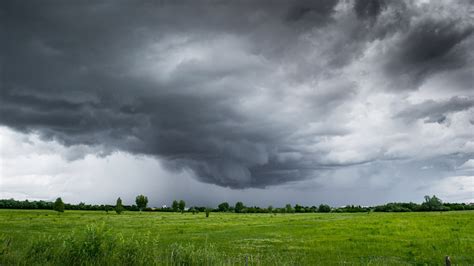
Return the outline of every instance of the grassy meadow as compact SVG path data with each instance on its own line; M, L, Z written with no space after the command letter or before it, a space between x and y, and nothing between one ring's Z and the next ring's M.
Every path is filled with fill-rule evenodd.
M208 219L205 214L149 212L126 212L120 215L96 211L68 211L60 214L45 210L0 210L0 265L18 264L25 265L128 265L133 264L144 265L309 265L347 264L354 265L443 265L445 254L451 257L453 264L462 265L474 265L474 211L397 213L322 213L300 214L253 214L211 213Z

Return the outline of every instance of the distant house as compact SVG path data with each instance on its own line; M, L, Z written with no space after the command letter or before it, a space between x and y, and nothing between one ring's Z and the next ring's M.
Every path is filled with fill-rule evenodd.
M167 208L167 205L165 204L166 205L162 205L162 208Z

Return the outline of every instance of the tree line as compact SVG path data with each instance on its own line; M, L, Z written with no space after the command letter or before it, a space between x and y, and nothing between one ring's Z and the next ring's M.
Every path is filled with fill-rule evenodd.
M151 211L174 212L188 212L193 213L206 212L207 216L212 212L254 213L314 213L318 212L322 213L335 212L402 212L433 211L445 211L474 210L474 204L456 203L445 203L435 196L425 196L423 203L419 204L411 202L407 203L389 203L372 207L368 207L357 205L349 205L342 207L332 207L326 204L321 204L318 206L308 206L287 204L283 207L274 208L273 206L264 207L254 206L247 206L240 202L231 205L227 202L223 202L215 208L211 208L204 206L193 206L187 209L185 200L174 200L171 207L152 208L148 207L148 197L143 195L137 195L134 205L123 205L121 198L118 198L115 205L94 205L82 203L74 204L64 203L61 198L57 198L55 202L43 201L30 201L26 200L22 201L11 199L0 199L0 209L53 209L62 212L65 210L79 210L114 211L119 214L125 211Z

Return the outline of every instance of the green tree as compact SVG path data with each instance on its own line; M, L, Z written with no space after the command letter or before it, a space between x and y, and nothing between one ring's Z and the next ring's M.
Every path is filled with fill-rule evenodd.
M184 200L180 200L178 204L178 206L179 210L183 213L185 209L185 207L186 205Z
M123 207L121 198L119 197L116 202L115 210L117 214L121 214L124 210L124 207Z
M422 210L435 211L444 210L444 207L441 200L434 195L431 197L427 195L427 196L424 197L426 202L422 203Z
M319 204L318 212L320 212L327 213L331 211L331 207L330 206L325 204L321 204L320 206Z
M206 218L208 218L210 213L210 208L206 208L205 211L206 214Z
M245 207L243 203L241 202L237 202L235 205L235 212L237 213L241 213L242 211Z
M227 212L229 209L229 203L225 202L224 202L218 205L218 207L219 211L223 212Z
M136 204L140 211L141 211L147 207L148 199L146 196L142 195L138 195L136 198Z
M269 205L267 209L269 213L272 213L273 211L273 206L271 205Z
M172 210L175 212L177 212L179 208L179 204L177 200L174 200L172 204Z
M292 204L286 204L285 209L286 213L293 213L294 211L291 205Z
M53 210L54 210L58 212L64 212L64 208L65 208L64 204L61 198L59 196L54 203L53 206Z
M303 212L305 211L303 206L302 206L298 204L296 204L294 208L295 212L299 212L297 213Z

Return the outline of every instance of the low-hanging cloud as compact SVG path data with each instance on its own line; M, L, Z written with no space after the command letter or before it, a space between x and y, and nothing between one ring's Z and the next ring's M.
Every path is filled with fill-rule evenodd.
M388 1L311 1L270 3L205 1L199 2L78 2L46 1L25 3L5 0L1 5L1 21L5 28L1 44L0 123L21 132L35 132L45 139L53 139L66 146L81 145L101 148L90 152L106 154L117 150L157 157L170 169L191 169L200 181L234 188L263 187L316 177L328 169L388 160L440 158L458 152L469 158L474 152L472 133L473 124L468 122L473 106L472 80L458 81L457 87L466 88L464 95L445 87L447 99L425 99L421 102L410 102L427 80L441 73L453 73L473 68L473 25L467 0L447 4ZM420 150L413 152L410 144L422 142ZM448 119L450 123L431 125L427 120L441 122ZM399 117L409 117L410 123Z

